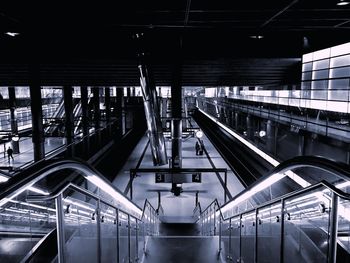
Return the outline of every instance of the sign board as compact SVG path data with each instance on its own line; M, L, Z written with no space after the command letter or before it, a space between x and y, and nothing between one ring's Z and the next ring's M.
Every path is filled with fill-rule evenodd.
M192 174L192 182L195 183L201 183L201 173L196 173Z
M157 173L155 175L155 183L164 183L165 181L165 174Z

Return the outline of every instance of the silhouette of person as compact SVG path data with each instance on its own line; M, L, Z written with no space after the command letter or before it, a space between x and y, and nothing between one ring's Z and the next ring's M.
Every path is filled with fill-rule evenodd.
M13 149L10 147L8 147L7 152L8 156L8 160L10 163L10 159L11 157L13 161L14 160L13 153Z
M196 151L196 155L199 155L200 148L201 148L199 143L197 140L195 146Z

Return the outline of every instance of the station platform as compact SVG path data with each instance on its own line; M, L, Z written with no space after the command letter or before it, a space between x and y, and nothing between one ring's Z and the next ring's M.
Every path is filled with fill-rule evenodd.
M224 203L224 189L216 173L203 173L201 179L201 183L186 183L182 184L183 191L179 196L175 196L171 191L171 183L155 183L155 177L154 173L140 173L133 181L133 201L141 207L147 198L154 207L158 207L158 192L160 192L161 200L161 204L164 210L163 222L173 222L178 223L193 222L193 212L196 202L196 193L198 190L198 200L204 210L215 198L222 204ZM196 155L195 146L197 139L196 137L190 137L182 140L182 168L224 168L227 169L227 186L229 193L233 196L241 192L244 188L235 175L209 140L205 133L202 138L208 155ZM124 193L130 195L130 169L139 168L168 168L169 165L154 167L152 159L151 150L148 144L148 137L145 135L140 141L131 154L123 167L119 172L113 182L116 187ZM171 158L171 141L168 139L166 143L168 158ZM215 167L213 167L209 159L211 159ZM220 174L223 180L225 174ZM139 162L139 167L136 166Z
M9 160L7 154L2 151L0 154L0 170L9 171L15 170L21 168L34 161L33 149L34 149L33 145L32 138L24 138L19 141L19 149L20 153L16 154L13 154L14 159ZM66 144L66 139L61 137L50 137L45 139L45 143L44 145L45 149L45 153L48 154L54 151L62 146ZM5 144L6 150L9 145Z

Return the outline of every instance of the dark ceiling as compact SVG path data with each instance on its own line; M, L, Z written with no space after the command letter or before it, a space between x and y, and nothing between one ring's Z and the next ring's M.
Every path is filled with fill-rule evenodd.
M173 65L182 65L182 84L194 86L235 85L253 85L276 86L284 84L298 83L300 79L300 58L303 53L350 41L350 6L337 6L335 0L287 0L213 1L197 0L151 1L129 0L110 3L96 2L92 4L85 2L81 4L54 4L50 2L36 6L32 0L30 6L13 0L10 5L0 4L0 85L26 85L29 81L28 65L40 64L42 85L138 85L136 49L132 34L143 32L147 40L144 48L148 50L157 85L171 85ZM8 36L4 32L20 32L17 37ZM262 39L251 38L262 34Z

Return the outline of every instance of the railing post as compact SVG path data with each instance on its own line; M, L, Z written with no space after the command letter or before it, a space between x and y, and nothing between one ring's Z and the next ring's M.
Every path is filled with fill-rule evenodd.
M117 233L117 263L121 262L120 261L120 248L119 233L119 209L116 209L116 217Z
M131 235L130 231L131 232L130 220L130 216L129 214L127 215L128 219L128 261L129 263L133 262L131 260Z
M216 234L216 205L214 202L213 215L214 219L213 217L214 224L213 222L214 226L213 231L213 236L217 235Z
M255 262L258 262L258 221L257 223L258 219L258 209L255 209L255 254L254 259L255 257Z
M135 218L136 226L135 233L136 231L136 262L138 262L139 258L138 247L139 249L138 242L139 237L138 228L139 230L138 224L138 220L139 219Z
M227 199L227 171L225 171L224 178L224 183L225 187L224 192L224 202L226 205Z
M283 263L284 261L284 235L285 217L285 201L283 198L281 201L281 216L280 239L280 262Z
M97 248L98 262L100 262L102 261L101 244L101 218L100 211L101 213L100 206L100 199L98 199L97 202L96 214L97 232Z
M62 196L62 192L60 195L56 197L55 202L56 208L56 212L57 232L57 236L58 256L58 262L60 263L64 263L65 261L65 237L64 222L64 218Z
M338 222L338 203L339 199L338 195L333 192L332 197L331 216L330 220L329 241L329 245L328 262L333 263L337 262L336 261L337 242Z

